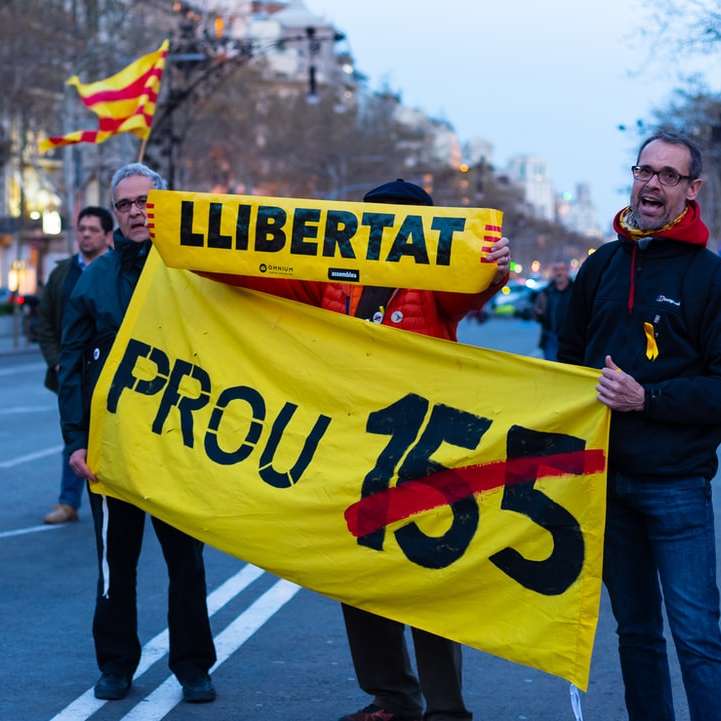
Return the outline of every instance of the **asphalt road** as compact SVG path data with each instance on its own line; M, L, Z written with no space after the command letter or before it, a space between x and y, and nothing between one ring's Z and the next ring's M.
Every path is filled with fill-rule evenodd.
M145 654L131 693L124 701L102 704L93 699L91 689L97 675L90 630L96 575L96 560L92 524L85 499L80 522L60 527L43 527L40 521L57 497L60 472L60 443L55 398L42 387L43 368L39 355L0 356L0 477L5 496L0 508L0 680L0 721L147 721L164 718L176 721L332 721L368 702L356 685L337 603L295 587L210 548L206 549L209 601L220 661L213 674L218 692L216 703L194 707L179 702L179 690L168 673L164 643L166 591L166 574L159 547L149 524L139 570L139 628ZM572 719L567 682L467 648L464 671L467 703L478 721L558 721ZM613 621L603 598L589 692L583 700L585 718L606 721L625 719ZM463 341L529 354L534 351L538 327L525 321L495 320L483 325L465 323L460 331ZM679 721L689 719L674 658L674 677Z

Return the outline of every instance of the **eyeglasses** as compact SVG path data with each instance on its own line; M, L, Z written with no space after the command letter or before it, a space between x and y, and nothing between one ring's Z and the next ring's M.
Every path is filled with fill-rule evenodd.
M678 185L681 180L689 180L693 177L689 175L682 175L674 169L669 167L665 167L657 171L646 165L641 166L632 166L631 170L634 178L639 181L644 182L650 181L654 175L658 176L658 180L662 185L671 187Z
M114 203L114 206L117 211L124 214L129 212L132 206L135 205L139 211L143 211L145 209L147 202L147 195L141 195L134 198L128 198L122 199Z

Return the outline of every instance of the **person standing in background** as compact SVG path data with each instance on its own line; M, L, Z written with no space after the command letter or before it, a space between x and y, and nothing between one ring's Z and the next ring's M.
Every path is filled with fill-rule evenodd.
M76 254L59 262L50 274L38 307L37 336L40 348L47 365L45 387L57 394L59 386L58 375L63 316L70 296L83 271L97 258L105 253L112 244L113 218L109 211L102 207L88 206L80 211L76 227L78 250ZM61 488L58 502L43 519L45 524L60 524L78 520L78 510L81 504L82 492L85 481L74 473L69 464L69 454L64 447L62 454Z
M565 320L571 296L571 292L573 283L569 276L569 266L565 260L559 260L552 263L549 283L537 296L534 307L534 316L541 326L541 334L539 345L546 360L557 361L559 337L559 332Z

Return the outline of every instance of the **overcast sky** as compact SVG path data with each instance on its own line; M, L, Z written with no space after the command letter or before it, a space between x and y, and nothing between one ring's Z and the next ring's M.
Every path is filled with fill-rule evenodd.
M405 103L450 119L463 140L477 135L494 143L494 164L502 167L510 155L527 152L545 157L557 191L573 191L576 181L589 182L604 230L615 211L626 204L637 135L618 131L618 124L633 126L638 118L649 118L651 107L668 99L671 89L679 83L678 73L703 68L703 61L681 67L652 59L648 42L638 35L647 13L641 0L606 0L602 2L570 0L497 0L490 2L473 0L305 0L309 9L328 18L347 35L359 69L369 76L373 88L385 79L402 94Z

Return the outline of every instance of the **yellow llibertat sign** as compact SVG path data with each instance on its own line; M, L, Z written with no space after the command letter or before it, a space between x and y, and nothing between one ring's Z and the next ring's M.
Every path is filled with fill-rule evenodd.
M207 280L189 272L166 268L152 252L93 397L89 463L101 481L94 489L128 501L210 544L331 597L563 677L586 689L599 604L605 503L606 454L610 413L595 399L596 372L433 339Z
M486 248L501 237L502 214L499 210L415 206L195 193L153 190L150 194L148 204L149 227L154 243L168 266L195 271L351 283L380 286L476 293L488 287L496 271L496 264L480 263Z

